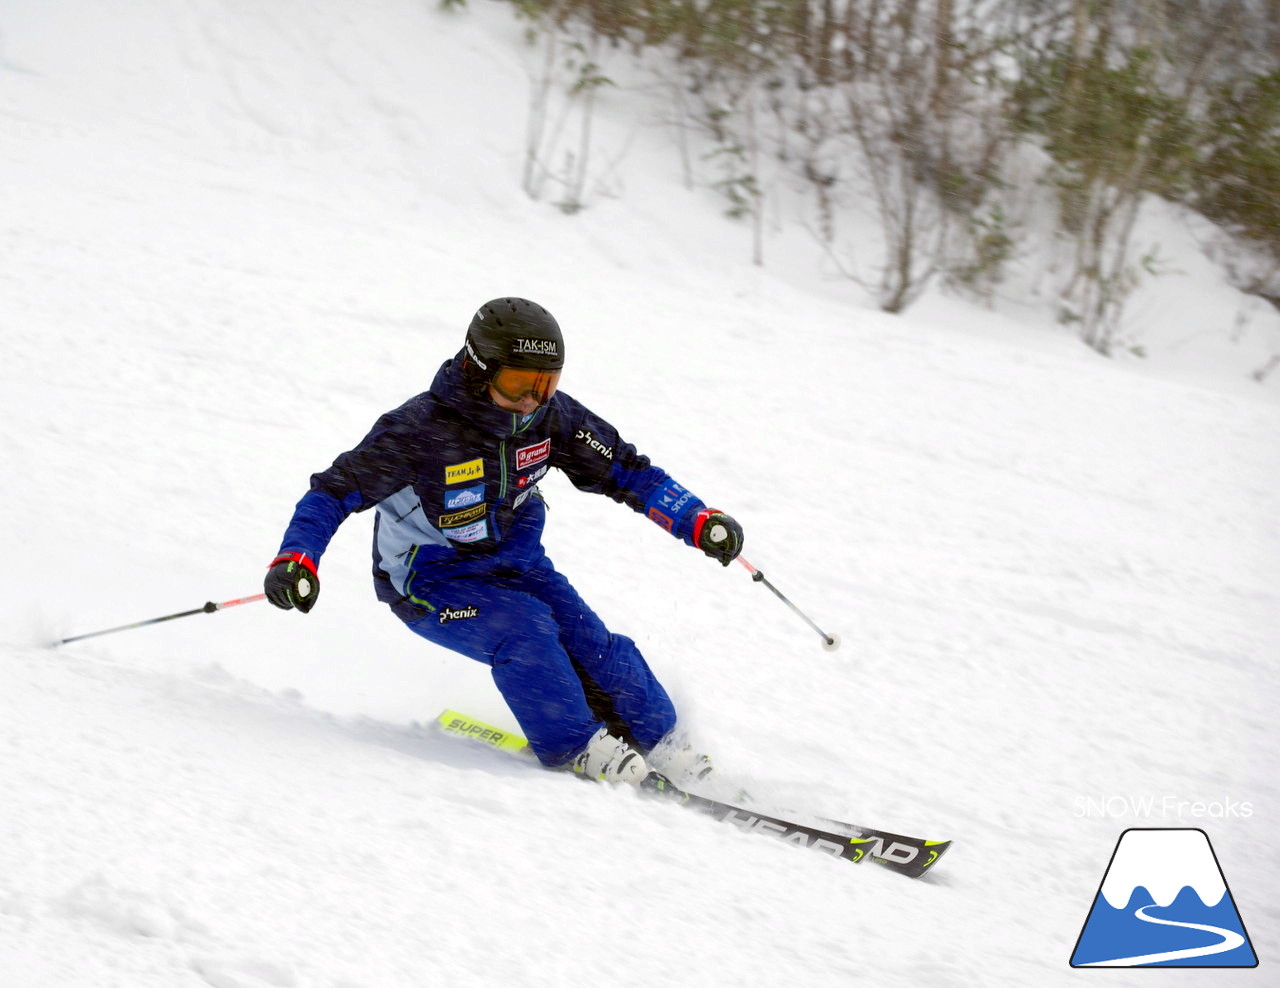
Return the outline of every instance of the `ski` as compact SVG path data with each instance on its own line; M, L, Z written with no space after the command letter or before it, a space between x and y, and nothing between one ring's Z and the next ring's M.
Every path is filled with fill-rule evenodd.
M437 719L437 726L447 734L485 744L491 747L511 753L534 756L525 738L492 726L454 710L444 710Z
M930 841L832 821L833 829L809 825L748 809L680 789L656 772L652 772L640 783L640 788L675 800L682 804L711 816L718 821L731 823L746 831L773 837L789 844L814 850L855 863L869 860L911 878L921 877L934 865L950 846L951 841Z
M651 772L639 785L640 791L673 801L749 832L770 836L792 845L806 848L854 863L868 860L911 878L917 878L927 873L950 847L951 841L932 841L827 819L818 827L748 809L679 788L657 772ZM524 738L453 710L446 710L436 719L437 727L447 734L481 743L512 754L533 755Z

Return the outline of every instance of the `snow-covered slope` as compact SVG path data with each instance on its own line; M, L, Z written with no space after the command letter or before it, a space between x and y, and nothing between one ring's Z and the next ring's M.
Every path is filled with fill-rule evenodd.
M6 467L0 673L0 985L388 986L444 983L929 985L1052 984L1079 978L1066 963L1120 830L1132 825L1205 827L1264 966L1279 948L1275 835L1280 576L1280 412L1269 390L1161 379L1158 368L1104 361L1069 339L936 297L896 319L873 311L851 285L802 275L803 234L773 232L777 268L750 268L744 230L724 221L711 193L683 189L673 148L638 94L610 93L598 135L618 153L611 196L572 218L519 192L528 57L506 4L448 13L408 0L343 12L334 4L104 1L0 7L0 454ZM724 571L619 506L550 481L549 553L612 625L637 639L721 769L770 803L957 841L943 869L916 883L779 846L621 791L605 791L421 729L446 705L512 724L483 667L425 645L371 599L367 515L351 519L324 559L319 607L308 617L255 604L50 650L45 641L253 593L307 476L357 440L379 413L424 388L479 301L509 292L543 300L567 330L566 387L703 497L744 522L749 559L845 644L834 654L738 566ZM1169 983L1212 983L1203 974L1166 972Z

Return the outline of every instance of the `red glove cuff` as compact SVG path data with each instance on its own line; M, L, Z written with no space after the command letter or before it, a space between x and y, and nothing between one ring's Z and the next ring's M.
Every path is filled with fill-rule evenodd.
M268 566L268 570L283 561L293 561L298 563L308 570L312 575L318 577L318 573L316 563L304 553L291 552L279 554Z
M692 544L696 547L701 547L701 536L704 527L709 518L713 515L721 513L719 509L711 508L705 508L695 516L692 534Z

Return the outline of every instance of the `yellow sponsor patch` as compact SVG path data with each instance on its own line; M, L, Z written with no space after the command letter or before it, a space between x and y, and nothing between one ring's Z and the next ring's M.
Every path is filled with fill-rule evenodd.
M473 481L484 477L484 463L482 457L466 462L445 466L445 483L450 484Z
M443 528L456 527L485 516L487 508L486 504L482 503L458 512L440 515L438 519L438 527Z

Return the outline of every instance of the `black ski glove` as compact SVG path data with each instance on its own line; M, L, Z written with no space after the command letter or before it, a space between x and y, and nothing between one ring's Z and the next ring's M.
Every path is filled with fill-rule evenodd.
M285 610L296 608L303 613L309 612L315 604L320 588L317 570L314 561L303 553L283 553L271 563L264 581L265 594L270 603Z
M728 515L715 509L704 509L695 519L693 534L694 544L703 550L706 555L717 560L726 567L739 555L743 547L744 537L741 525Z

